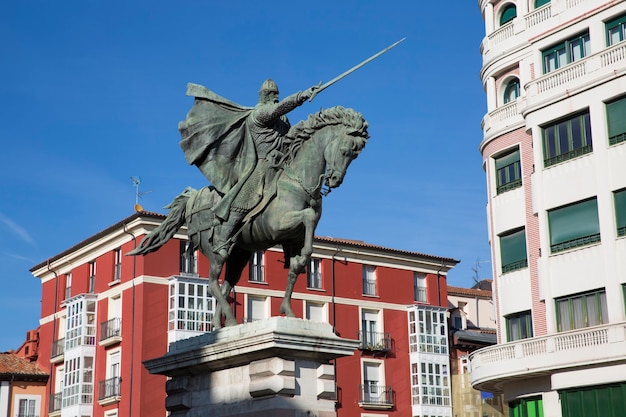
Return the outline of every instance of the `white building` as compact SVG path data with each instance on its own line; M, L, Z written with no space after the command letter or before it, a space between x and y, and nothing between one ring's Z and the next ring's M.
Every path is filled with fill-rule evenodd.
M595 0L479 0L487 34L481 45L483 60L481 76L486 92L488 112L483 119L484 138L480 145L487 179L487 212L493 263L494 295L499 337L498 345L480 350L471 355L472 383L478 389L503 393L513 416L626 416L626 237L626 27L626 1Z

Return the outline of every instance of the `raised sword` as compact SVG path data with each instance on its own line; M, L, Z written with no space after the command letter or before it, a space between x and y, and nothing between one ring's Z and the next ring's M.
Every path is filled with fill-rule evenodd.
M321 82L317 89L313 93L309 101L312 101L318 93L324 90L341 79L365 65L380 56L393 48L402 42L407 38L405 37L394 43L351 68L337 76L331 80L323 84Z

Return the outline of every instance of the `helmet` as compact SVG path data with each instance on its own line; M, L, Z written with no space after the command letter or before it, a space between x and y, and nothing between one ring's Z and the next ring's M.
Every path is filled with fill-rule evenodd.
M266 79L263 83L259 91L260 92L266 91L279 93L279 91L277 86L275 82L271 79Z

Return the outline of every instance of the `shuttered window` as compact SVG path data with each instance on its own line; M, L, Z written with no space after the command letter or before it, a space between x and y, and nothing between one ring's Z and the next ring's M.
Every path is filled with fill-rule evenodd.
M511 21L517 16L516 11L516 6L513 4L509 4L504 7L500 17L500 26L501 26Z
M587 200L548 211L548 217L550 236L551 253L554 253L598 242L600 241L600 232L596 197L588 200Z
M598 416L607 417L621 417L626 416L626 381L614 384L588 387L559 391L560 400L563 417L594 417Z
M502 155L495 158L496 179L497 195L522 186L520 155L519 149L517 149Z
M624 97L606 104L607 120L608 128L609 144L612 145L626 141L626 97Z
M500 245L502 269L502 273L510 272L524 268L528 266L526 246L526 242L525 229L518 229L500 236Z
M593 152L590 118L589 113L587 112L543 127L544 161L544 166L547 167Z

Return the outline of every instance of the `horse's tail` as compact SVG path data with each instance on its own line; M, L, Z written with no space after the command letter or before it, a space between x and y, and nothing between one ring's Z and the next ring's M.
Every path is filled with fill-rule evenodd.
M165 220L160 225L145 236L137 247L126 255L145 255L157 250L162 246L185 224L186 210L186 206L189 199L196 195L198 191L190 187L186 187L184 191L173 200L170 204L164 207L170 210Z

